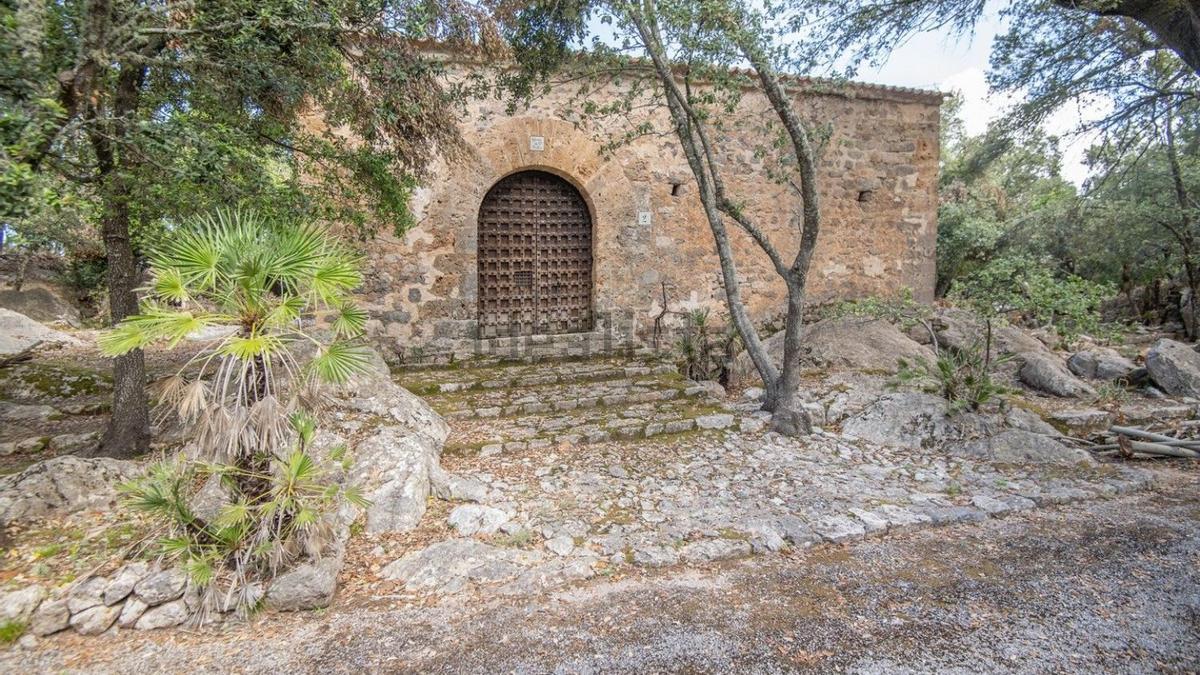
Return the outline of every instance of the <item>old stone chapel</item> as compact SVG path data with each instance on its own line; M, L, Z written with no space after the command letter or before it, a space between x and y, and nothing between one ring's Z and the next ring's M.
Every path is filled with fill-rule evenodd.
M601 150L613 128L578 125L564 119L570 93L550 93L515 115L507 115L501 101L475 101L460 128L470 150L469 158L442 165L412 203L418 224L401 239L385 234L370 243L362 305L371 312L370 335L399 361L430 361L490 352L518 356L586 355L646 344L658 320L667 329L678 325L683 311L709 307L716 318L725 313L724 289L711 235L683 152L671 133L646 134L608 153ZM823 226L810 277L810 303L910 289L918 300L931 300L934 286L940 93L868 84L837 85L796 78L789 85L810 122L828 130L820 157L819 178ZM771 180L754 150L759 143L752 124L732 125L722 141L723 172L730 188L786 255L799 241L799 201L793 189ZM743 233L730 227L744 296L754 318L766 322L782 313L786 291L765 257ZM749 90L742 98L735 117L752 122L769 113L761 95ZM670 131L666 110L658 110L651 121L657 129Z

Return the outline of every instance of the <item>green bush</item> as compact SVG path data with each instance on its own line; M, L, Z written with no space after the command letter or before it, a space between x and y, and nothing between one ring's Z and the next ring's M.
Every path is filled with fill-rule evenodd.
M699 381L711 380L725 382L727 375L728 367L738 344L738 334L730 328L723 330L712 328L708 309L696 309L686 314L683 330L675 346L677 360L681 374L688 379Z
M915 301L911 289L905 288L894 296L871 296L864 298L839 302L824 308L821 314L823 318L866 317L884 319L907 329L932 317L932 307Z
M995 260L957 283L951 297L985 316L1015 315L1025 322L1053 329L1069 343L1080 334L1105 336L1112 330L1101 321L1100 305L1115 294L1115 287L1091 281L1073 275L1055 276L1053 263L1022 256Z

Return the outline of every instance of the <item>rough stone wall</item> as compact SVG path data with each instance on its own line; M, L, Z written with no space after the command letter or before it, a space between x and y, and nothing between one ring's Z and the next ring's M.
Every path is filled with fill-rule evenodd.
M668 328L684 311L707 306L717 318L725 315L724 293L712 238L686 160L670 129L666 110L646 112L657 133L643 135L607 154L601 145L628 130L628 120L602 120L583 125L571 123L574 89L560 88L515 115L506 115L502 101L473 102L462 126L470 156L438 167L435 179L419 191L412 207L419 224L400 239L385 233L369 244L364 306L372 313L370 332L385 348L409 360L454 352L460 355L476 352L476 232L478 209L488 189L505 175L535 168L561 175L578 188L593 212L594 300L598 332L645 341L662 309L663 283L667 289ZM811 123L829 130L818 165L823 227L810 278L811 302L911 289L920 300L933 298L940 94L855 85L837 93L808 91L797 96ZM790 260L798 247L800 200L791 188L771 181L755 151L767 137L761 126L771 115L763 97L749 92L720 133L723 169L729 189ZM785 288L759 249L730 224L744 297L757 320L769 321L784 311ZM530 137L543 137L544 149L532 151ZM597 97L614 99L622 93L608 89ZM641 211L650 211L650 224L638 224Z

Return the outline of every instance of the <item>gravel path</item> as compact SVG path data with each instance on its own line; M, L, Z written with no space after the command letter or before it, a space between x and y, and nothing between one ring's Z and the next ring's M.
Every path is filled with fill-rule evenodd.
M1195 672L1200 657L1200 474L1176 474L1157 492L1025 512L983 522L894 535L844 546L826 545L788 555L765 556L690 569L636 570L620 579L595 579L547 596L482 602L459 596L434 607L395 607L381 599L359 602L349 597L330 612L282 617L205 634L122 635L110 640L88 640L69 635L47 640L32 651L11 650L0 654L0 671L175 672L794 672Z

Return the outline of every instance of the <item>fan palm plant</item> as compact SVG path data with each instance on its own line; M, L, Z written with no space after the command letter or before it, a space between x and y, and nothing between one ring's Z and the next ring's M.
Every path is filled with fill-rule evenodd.
M316 423L308 412L316 408L318 384L343 382L368 364L368 352L356 343L363 331L367 314L353 304L350 293L361 283L356 258L320 226L270 222L249 210L222 210L183 226L150 254L151 279L141 313L127 318L99 339L102 351L113 356L160 342L172 347L203 330L214 335L159 389L164 407L194 429L190 454L158 467L126 489L133 507L150 512L169 523L173 533L162 541L164 553L183 557L196 582L204 585L224 574L227 588L243 588L253 579L272 574L302 553L317 554L325 531L320 516L338 497L362 504L357 493L334 485L309 452ZM204 521L191 506L195 486L217 476L231 497L216 517ZM330 331L314 331L313 315L328 316Z

